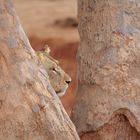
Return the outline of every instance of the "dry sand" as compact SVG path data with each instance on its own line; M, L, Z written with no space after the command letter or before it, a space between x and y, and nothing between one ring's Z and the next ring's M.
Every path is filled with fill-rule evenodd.
M26 32L28 36L36 36L40 38L62 38L67 41L70 42L74 42L80 39L76 28L64 28L56 26L55 25L54 23L58 20L63 20L67 18L75 18L76 20L77 14L77 0L14 0L15 6L18 14L20 18L25 31Z

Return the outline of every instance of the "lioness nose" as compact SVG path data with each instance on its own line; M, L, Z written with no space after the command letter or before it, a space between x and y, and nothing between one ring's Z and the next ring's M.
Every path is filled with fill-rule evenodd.
M70 84L71 81L64 81L68 84Z

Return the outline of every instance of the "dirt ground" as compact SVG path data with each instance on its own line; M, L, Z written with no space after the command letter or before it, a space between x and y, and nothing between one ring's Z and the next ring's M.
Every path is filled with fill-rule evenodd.
M51 55L61 62L60 63L63 68L72 78L72 82L65 96L61 98L63 104L69 114L70 114L71 109L74 102L74 95L76 88L76 55L77 49L79 45L79 35L77 29L78 22L77 17L77 0L14 0L15 6L23 27L29 39L32 46L35 50L40 50L46 43L50 46L51 50Z
M62 38L66 41L70 42L74 42L80 39L77 31L77 28L65 27L63 27L59 25L57 25L58 21L64 22L67 18L71 18L77 20L77 0L14 0L17 12L20 18L25 31L26 32L28 36L36 36L40 38Z

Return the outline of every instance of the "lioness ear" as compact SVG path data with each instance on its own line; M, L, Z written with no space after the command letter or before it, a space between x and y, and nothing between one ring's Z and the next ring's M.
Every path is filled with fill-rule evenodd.
M51 51L49 46L46 44L44 47L44 51L46 54L50 54Z
M44 56L42 52L41 51L37 51L39 52L36 52L38 57L41 62L45 61L44 60Z

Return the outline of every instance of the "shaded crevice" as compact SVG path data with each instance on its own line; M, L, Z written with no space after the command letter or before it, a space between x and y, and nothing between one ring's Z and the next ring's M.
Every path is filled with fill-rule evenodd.
M127 116L121 113L126 109L121 109L117 111L117 113L115 112L111 118L108 122L108 123L105 124L99 128L95 131L91 131L85 132L81 135L81 140L121 140L119 139L128 140L138 140L140 139L140 135L136 128L132 126L130 121L129 121L128 117L127 117L129 113L127 111Z

